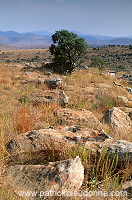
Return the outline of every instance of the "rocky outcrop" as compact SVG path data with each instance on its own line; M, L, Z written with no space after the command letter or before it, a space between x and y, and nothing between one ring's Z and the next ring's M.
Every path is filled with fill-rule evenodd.
M52 76L53 77L46 78L44 82L48 87L50 89L55 89L59 86L61 86L59 85L63 82L62 81L60 77Z
M12 155L11 159L13 156L13 154L18 154L21 158L21 163L23 159L23 163L28 163L28 158L27 153L34 152L43 152L43 160L47 158L45 157L53 150L58 153L63 151L67 151L69 149L75 148L79 146L85 146L88 152L89 151L90 151L94 153L98 153L100 154L105 147L106 149L106 154L108 153L113 156L117 154L119 163L121 163L132 162L132 143L124 140L115 140L108 135L102 130L94 129L80 128L76 126L72 126L74 127L57 127L54 129L45 129L30 131L23 134L17 136L13 139L8 142L7 147L7 151ZM11 164L11 161L9 161L9 164Z
M30 194L28 198L26 195L21 198L28 200L32 200L32 199L36 200L44 198L44 193L52 192L51 196L55 196L64 195L71 193L71 195L79 190L83 182L84 176L84 168L79 157L75 158L61 161L48 163L45 165L20 165L10 166L6 171L4 175L4 180L9 187L12 188L19 196L21 191L34 191L36 195L34 195L34 197Z
M63 108L58 110L55 112L55 115L59 121L60 124L73 125L73 124L78 126L84 124L82 125L87 125L87 127L91 128L100 127L100 123L98 119L95 117L93 113L85 109L77 109L75 110L67 108Z
M82 128L82 129L76 126L72 126L74 127L57 127L53 129L52 128L46 129L35 130L24 133L17 136L13 139L8 142L7 147L8 152L13 153L32 152L44 150L45 151L52 148L52 145L55 150L62 149L59 147L66 147L67 149L70 148L74 147L78 144L82 144L84 145L87 141L98 142L105 142L103 141L110 139L111 141L111 137L106 134L103 130L92 129Z
M131 131L132 125L131 121L128 115L118 108L114 107L114 108L107 110L104 116L103 115L103 120L105 123L109 123L111 125L115 132L118 132L126 134L127 133Z
M19 99L20 102L26 102L33 103L33 105L36 105L48 103L55 103L61 106L65 107L68 103L68 99L69 99L67 95L66 95L64 91L59 91L61 92L56 91L52 91L46 90L42 92L33 93Z

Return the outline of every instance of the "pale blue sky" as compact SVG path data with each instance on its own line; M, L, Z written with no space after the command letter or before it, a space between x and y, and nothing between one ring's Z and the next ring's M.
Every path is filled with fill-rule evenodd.
M132 0L0 0L0 31L6 31L13 30L19 32L27 32L39 30L46 30L52 32L62 29L66 29L70 31L74 31L73 30L88 34L99 34L113 36L123 36L132 35Z

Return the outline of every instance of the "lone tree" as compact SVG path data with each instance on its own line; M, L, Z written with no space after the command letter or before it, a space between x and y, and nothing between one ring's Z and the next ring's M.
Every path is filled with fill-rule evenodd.
M55 34L52 35L52 39L53 43L49 48L50 53L53 55L54 55L54 57L53 61L54 65L53 69L57 72L62 73L71 73L75 69L77 65L81 64L83 61L84 55L87 53L88 45L83 38L78 38L78 35L73 33L66 30L59 30L61 31L56 31Z

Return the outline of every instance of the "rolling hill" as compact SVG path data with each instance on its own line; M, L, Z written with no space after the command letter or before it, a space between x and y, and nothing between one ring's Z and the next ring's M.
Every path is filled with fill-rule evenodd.
M31 32L20 33L13 31L0 31L0 42L1 48L5 46L1 46L3 45L9 45L14 46L12 47L9 46L9 50L11 48L17 47L22 48L33 48L33 46L40 46L43 48L47 48L52 43L51 39L51 35L54 34L47 31L36 31L29 33ZM115 45L132 45L132 38L131 36L119 38L107 36L97 35L87 35L79 32L79 35L77 31L71 31L75 33L76 33L81 37L85 39L87 43L91 46L96 46Z

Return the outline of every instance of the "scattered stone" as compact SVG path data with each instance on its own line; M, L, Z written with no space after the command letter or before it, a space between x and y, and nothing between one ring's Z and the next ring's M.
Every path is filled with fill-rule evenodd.
M132 121L132 111L130 111L128 115Z
M118 108L114 107L114 108L107 110L104 116L103 115L103 120L105 123L109 123L116 132L124 133L125 134L131 131L132 125L131 121L128 115Z
M60 109L55 112L55 115L58 119L60 124L73 125L73 124L76 125L87 125L87 127L91 128L95 128L96 126L96 128L100 127L100 123L98 119L95 117L93 113L85 109L77 109L75 110L67 108L63 108L65 109Z
M128 87L126 87L126 90L130 93L132 93L132 88Z
M123 74L121 78L129 81L132 81L132 75Z
M30 94L25 97L20 98L19 100L22 104L22 102L26 102L33 103L33 105L45 104L46 103L51 103L53 102L61 106L65 107L68 103L69 98L68 97L65 93L64 91L59 91L61 92L56 91L52 91L46 90L46 91L34 93Z
M55 89L59 86L61 86L59 85L63 82L62 81L60 77L59 77L54 76L50 77L46 79L45 79L44 83L48 86L49 89Z
M55 162L50 162L45 165L20 165L10 166L6 171L4 174L4 182L5 180L7 186L13 189L13 191L19 195L20 190L21 191L32 191L36 192L37 196L35 197L30 196L30 197L25 196L24 199L28 200L33 199L42 199L42 197L44 197L44 192L50 192L50 191L54 192L53 196L57 196L57 192L61 192L63 194L76 192L79 190L82 185L84 177L84 168L78 155L76 158L61 161ZM43 196L40 197L40 191L42 191L41 195L43 195Z
M52 76L52 73L50 72L45 72L44 75L51 76Z
M122 102L122 103L127 104L129 100L124 96L117 96L117 99Z
M81 69L88 70L88 66L84 65L80 65L76 68Z
M118 101L123 105L127 107L130 107L131 109L132 105L132 100L127 98L124 96L117 96Z
M114 85L125 88L124 86L114 81L114 83L113 81Z
M116 72L114 71L108 71L108 75L112 76L112 77L116 78Z

